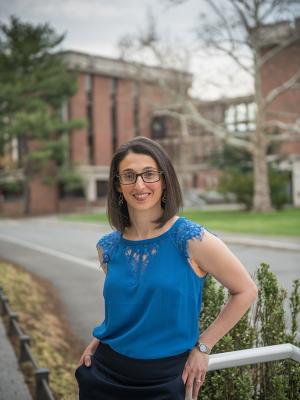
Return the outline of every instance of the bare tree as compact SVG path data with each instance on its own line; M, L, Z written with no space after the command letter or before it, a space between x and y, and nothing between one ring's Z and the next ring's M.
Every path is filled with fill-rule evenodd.
M221 2L213 0L202 0L202 4L206 3L212 11L212 20L207 18L202 14L196 28L197 42L202 49L223 54L231 58L240 69L249 75L253 82L253 93L256 106L256 127L254 132L244 132L242 138L238 132L228 132L224 124L219 125L204 117L200 112L194 99L188 96L186 91L178 91L178 87L168 85L163 81L159 83L173 93L172 100L162 105L156 110L155 114L178 118L181 124L183 134L188 134L187 126L189 121L202 127L207 131L237 148L242 148L248 151L252 156L254 168L254 187L253 210L258 211L267 211L272 210L268 178L267 150L271 142L293 141L299 137L300 130L299 115L290 113L289 118L278 118L278 110L275 116L272 106L276 100L289 90L300 90L300 68L296 69L286 80L268 91L262 89L262 72L266 65L281 52L300 41L299 30L292 26L291 19L295 14L297 2L286 0L225 0ZM135 40L127 38L127 43L123 42L123 50L131 48L139 52L148 49L161 67L171 67L167 61L171 61L173 67L189 57L178 58L178 49L163 47L156 32L154 18L150 15L148 26L145 32L141 32ZM174 6L183 4L189 0L165 0L165 3Z

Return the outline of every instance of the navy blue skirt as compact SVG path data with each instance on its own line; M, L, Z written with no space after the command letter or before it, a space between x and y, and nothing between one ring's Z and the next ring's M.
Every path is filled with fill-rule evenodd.
M87 367L84 365L79 366L75 372L75 376L77 380L79 388L79 400L176 400L185 400L185 387L182 377L183 370L189 353L188 351L175 356L156 359L140 359L130 358L116 352L109 346L101 342L92 358L91 366Z

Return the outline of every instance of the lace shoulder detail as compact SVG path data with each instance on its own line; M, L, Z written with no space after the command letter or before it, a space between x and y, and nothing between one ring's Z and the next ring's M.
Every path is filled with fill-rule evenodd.
M121 233L117 231L114 231L110 233L103 236L97 243L96 247L101 249L103 253L102 262L106 265L109 261L114 249L119 242L121 237Z
M203 226L196 223L183 217L181 222L172 233L173 239L177 247L182 254L187 258L189 258L188 249L188 240L195 239L202 240L205 230Z

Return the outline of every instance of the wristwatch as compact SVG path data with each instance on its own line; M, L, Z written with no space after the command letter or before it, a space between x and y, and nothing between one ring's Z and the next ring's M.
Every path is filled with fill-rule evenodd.
M198 342L195 347L197 347L197 348L201 353L210 354L211 350L205 343L199 342Z

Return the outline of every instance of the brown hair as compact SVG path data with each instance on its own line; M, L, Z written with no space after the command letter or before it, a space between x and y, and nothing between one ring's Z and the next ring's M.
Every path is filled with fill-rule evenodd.
M119 199L120 193L117 189L119 184L117 176L119 172L119 167L120 163L129 152L148 155L155 160L159 168L163 173L163 178L165 182L165 187L164 192L166 195L166 203L162 203L163 215L153 222L157 224L157 228L161 227L171 218L176 214L182 206L182 194L176 173L169 157L163 148L157 142L145 137L135 137L126 143L120 146L113 156L111 163L108 187L107 212L108 217L111 227L116 229L121 232L124 232L125 228L131 225L126 201L124 200L122 205L119 205Z

